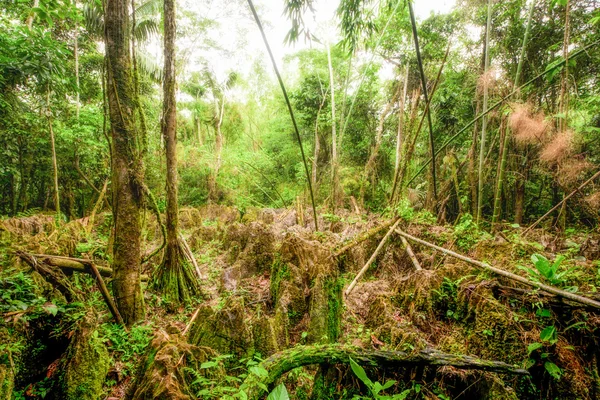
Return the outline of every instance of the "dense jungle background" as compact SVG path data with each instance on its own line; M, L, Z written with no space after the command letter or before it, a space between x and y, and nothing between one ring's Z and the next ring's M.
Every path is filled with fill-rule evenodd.
M600 228L600 3L595 0L436 0L426 6L409 0L280 0L276 1L208 0L2 0L0 20L0 399L600 399Z

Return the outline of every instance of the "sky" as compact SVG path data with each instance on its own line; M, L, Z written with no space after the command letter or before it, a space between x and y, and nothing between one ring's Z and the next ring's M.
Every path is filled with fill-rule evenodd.
M228 71L236 71L245 75L249 74L254 61L260 59L272 74L272 68L262 38L249 10L246 0L211 0L207 1L181 0L179 13L190 11L218 22L195 39L189 39L190 31L186 35L186 39L178 44L178 50L187 60L187 72L198 71L208 64L220 81L225 81ZM291 25L290 21L283 15L284 0L253 0L277 63L280 69L284 69L284 57L312 45L301 39L293 45L284 45L284 39ZM314 0L314 11L305 15L305 20L311 31L321 38L325 38L335 42L340 40L335 13L340 0ZM440 13L447 13L455 6L455 0L422 0L414 2L414 8L417 19L423 20L433 12ZM160 46L156 46L154 50L157 59L161 59ZM214 45L203 45L208 39ZM215 50L214 43L221 49Z

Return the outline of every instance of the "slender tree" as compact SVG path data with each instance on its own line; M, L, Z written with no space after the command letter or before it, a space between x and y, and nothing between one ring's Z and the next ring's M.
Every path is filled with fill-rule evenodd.
M198 292L197 280L186 261L186 247L182 242L179 232L177 154L176 70L175 64L176 56L175 44L176 34L176 23L175 0L164 0L164 62L163 85L163 111L161 129L165 145L166 159L166 191L167 197L166 220L167 243L161 267L158 272L157 281L157 287L163 291L163 296L171 307L190 300L192 295Z
M483 170L485 155L485 151L487 132L487 116L483 114L482 121L482 126L480 144L478 178L478 190L477 213L476 221L479 225L482 214L483 202L483 193L484 177ZM487 17L485 39L485 49L484 74L488 74L489 70L489 42L491 23L492 0L488 0L487 9ZM483 82L483 110L488 110L488 102L489 86L487 77L484 77Z
M114 229L113 266L114 275L113 288L117 306L126 324L131 325L135 322L144 318L144 305L140 282L141 246L141 225L140 214L144 192L143 181L144 174L143 163L140 147L140 139L135 120L136 103L134 89L131 49L130 43L131 25L128 0L108 0L105 9L105 35L107 66L107 96L109 108L110 129L112 137L112 184Z
M328 65L330 84L331 106L332 141L332 161L331 159L332 167L332 202L334 213L339 199L338 157L336 125L335 104L335 89L330 47L328 44L327 47Z

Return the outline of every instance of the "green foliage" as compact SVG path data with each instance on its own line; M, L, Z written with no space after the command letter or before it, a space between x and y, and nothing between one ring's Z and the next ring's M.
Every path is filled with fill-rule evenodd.
M98 336L101 341L105 343L108 349L115 360L123 362L125 367L122 372L125 375L130 375L133 370L135 359L143 354L150 343L152 338L152 327L147 325L139 325L133 326L128 332L122 325L114 323L106 323L101 325L98 332L93 334Z
M364 369L351 358L350 359L350 365L353 372L367 387L371 394L373 399L380 400L403 400L411 393L411 389L408 389L398 394L390 395L385 395L381 393L390 388L397 383L393 380L389 380L382 384L378 382L374 382L369 379ZM366 399L366 397L359 396L355 396L354 399Z
M565 260L565 256L559 255L555 258L554 262L550 262L545 256L536 253L531 256L531 260L535 268L535 270L529 267L519 266L519 268L527 272L532 280L547 283L554 285L563 285L572 277L575 270L575 267L568 269L561 268L561 264ZM578 288L571 287L571 291L576 291Z
M458 248L463 251L468 251L480 240L490 235L480 230L470 214L464 214L454 227L454 235L456 242L455 242Z

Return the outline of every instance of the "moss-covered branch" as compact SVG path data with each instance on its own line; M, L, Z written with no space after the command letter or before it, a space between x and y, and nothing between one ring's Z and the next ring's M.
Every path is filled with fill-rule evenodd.
M265 393L261 386L271 388L283 374L295 368L310 365L327 363L332 364L348 364L351 358L360 364L385 369L395 369L401 367L430 366L450 366L461 369L470 369L522 375L528 375L527 371L518 367L498 361L483 360L472 356L450 354L441 352L434 349L426 349L416 353L409 353L398 351L371 350L337 344L332 345L298 346L275 354L262 362L261 367L268 371L268 375L263 377L251 374L245 381L243 387L247 391L249 399L258 399Z

